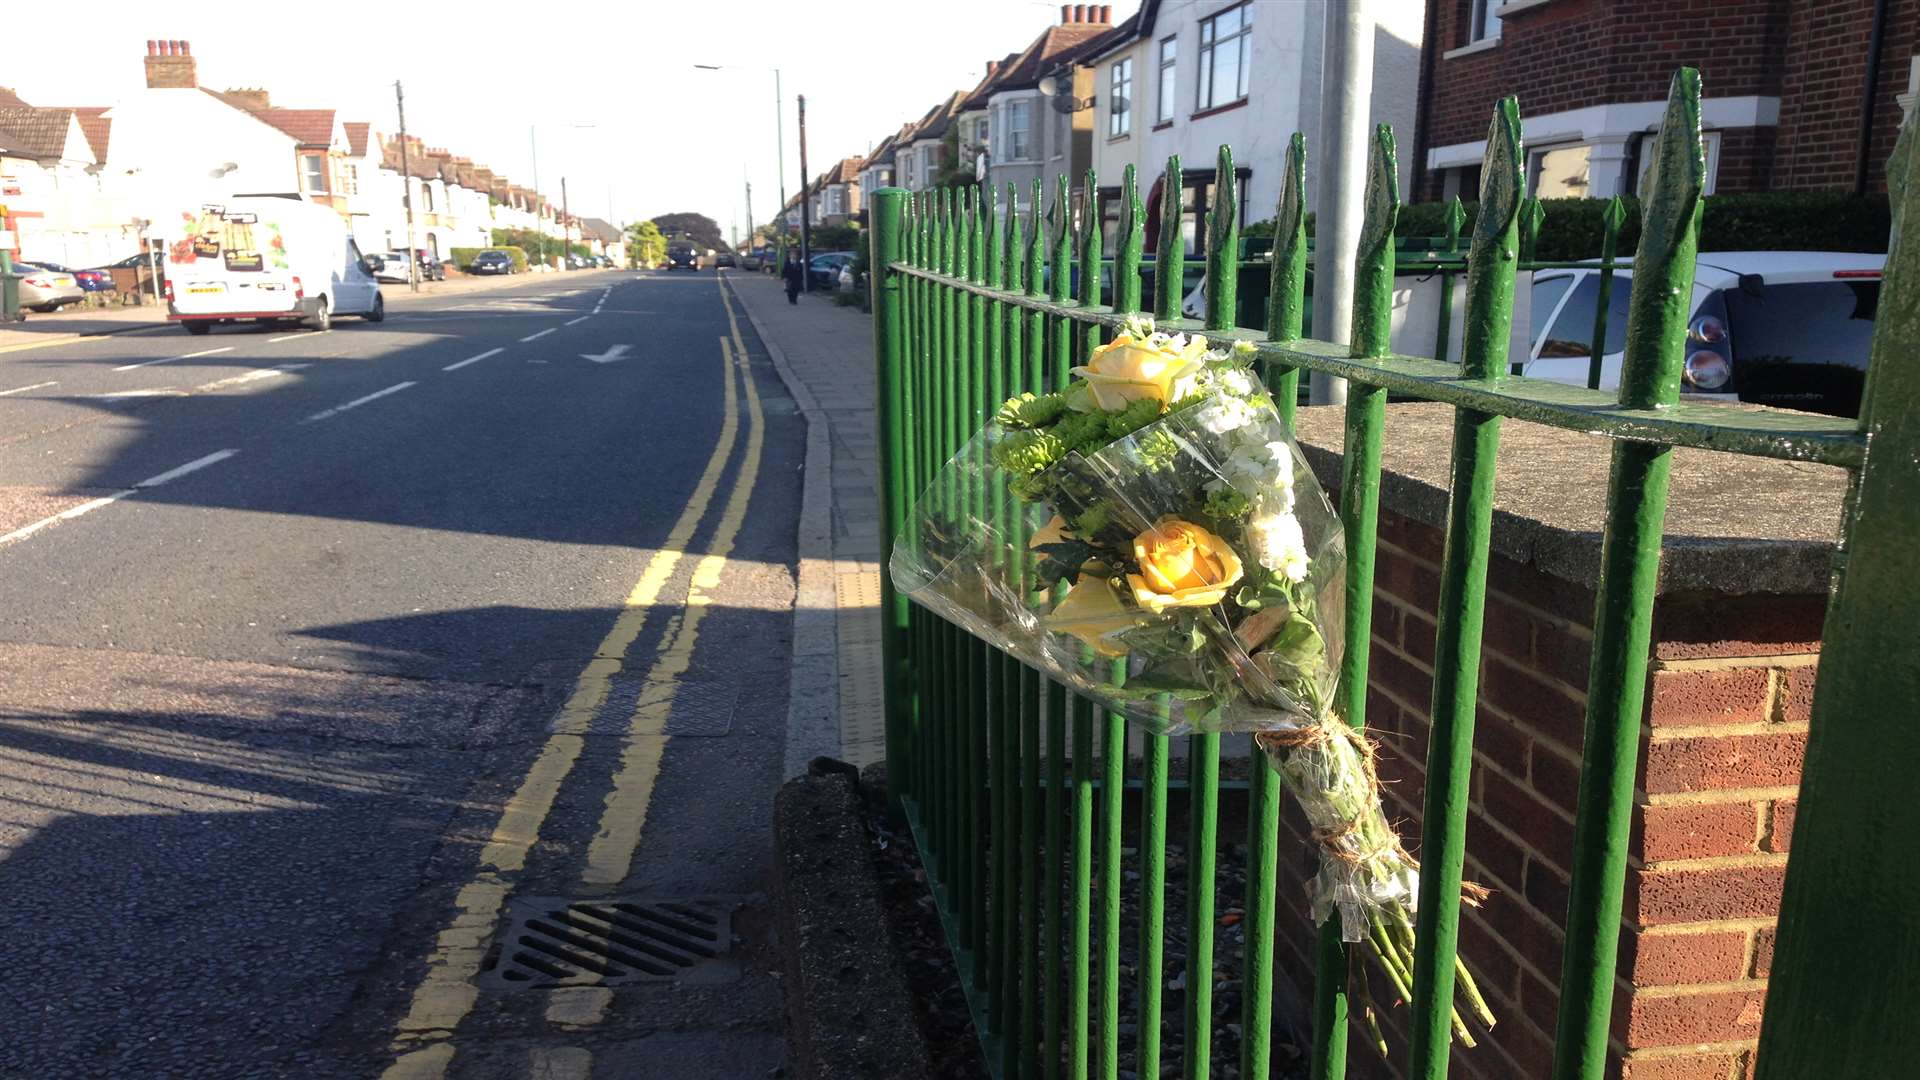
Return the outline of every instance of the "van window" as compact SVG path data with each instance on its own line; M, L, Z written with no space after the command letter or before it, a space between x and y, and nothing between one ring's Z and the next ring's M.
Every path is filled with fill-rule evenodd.
M1546 276L1537 275L1533 278L1530 299L1529 341L1535 344L1539 343L1546 321L1570 285L1573 279L1571 273Z
M1540 357L1590 357L1599 288L1598 274L1591 273L1582 275L1573 287L1565 305L1546 332L1537 352ZM1603 355L1623 351L1631 285L1630 276L1616 273L1612 283Z
M1878 279L1763 285L1751 291L1736 288L1723 291L1736 366L1785 363L1841 365L1866 370L1880 291Z

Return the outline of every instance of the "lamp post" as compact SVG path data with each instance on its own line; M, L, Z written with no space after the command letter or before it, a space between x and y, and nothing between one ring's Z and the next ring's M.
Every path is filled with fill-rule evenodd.
M770 69L774 75L776 98L776 166L777 184L780 207L784 211L786 200L784 181L784 115L780 68L776 67ZM738 68L734 65L693 64L698 70L719 71ZM785 228L780 229L779 256L783 265L785 250ZM805 182L803 167L803 187ZM752 213L749 207L749 220Z
M537 146L537 124L530 124L529 129L533 191L536 202L534 210L537 234L540 242L540 256L544 261L547 235L539 226L540 221L538 207L539 192ZM590 123L574 123L566 126L575 130L596 128L597 125ZM563 264L564 266L565 243L563 239Z

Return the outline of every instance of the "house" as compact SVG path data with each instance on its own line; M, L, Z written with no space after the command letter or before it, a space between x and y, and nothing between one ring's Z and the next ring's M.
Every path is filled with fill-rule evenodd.
M949 128L969 95L968 91L956 91L931 108L900 140L896 147L896 175L900 184L912 191L922 191L936 186L940 175L949 165L943 143Z
M1144 0L1140 9L1080 57L1080 66L1092 76L1092 163L1101 184L1103 218L1110 243L1117 223L1123 168L1133 164L1148 213L1148 251L1157 247L1160 193L1169 156L1181 156L1184 215L1180 226L1190 258L1204 254L1206 214L1215 201L1218 147L1233 147L1243 225L1273 217L1281 189L1287 145L1294 131L1306 134L1310 156L1320 133L1320 65L1326 21L1318 4L1245 4L1222 6L1215 0ZM1418 83L1423 19L1419 3L1370 5L1375 24L1371 121L1391 124L1404 147L1412 140L1419 106ZM1483 137L1488 113L1478 121Z
M1026 208L1033 179L1042 179L1049 201L1057 177L1065 173L1076 186L1092 161L1092 111L1082 105L1092 94L1092 73L1075 64L1079 57L1111 31L1111 5L1061 5L1061 22L1046 29L1008 64L999 65L986 82L986 122L990 137L985 178L998 190L1015 184L1017 209Z
M1920 81L1920 11L1912 1L1894 2L1882 28L1876 31L1875 4L1860 0L1788 5L1769 0L1690 0L1524 3L1464 0L1438 4L1429 40L1438 51L1422 88L1431 128L1415 149L1420 198L1475 197L1489 115L1497 99L1513 93L1521 100L1529 192L1541 196L1608 196L1639 191L1674 69L1685 64L1700 69L1703 84L1702 119L1708 193L1797 189L1885 191L1885 161Z
M130 231L119 227L99 184L99 152L106 143L105 127L94 117L89 123L98 130L98 141L89 138L81 110L0 103L0 229L15 234L9 253L27 261L42 260L70 266L93 266L120 257L133 242Z
M340 173L350 152L350 143L345 132L344 123L333 109L299 109L273 106L265 88L246 88L211 94L248 112L293 138L297 167L297 190L312 201L330 206L346 216L348 200L340 190L342 183Z
M1009 53L1003 59L986 61L983 79L966 96L961 103L952 128L952 142L958 161L966 163L976 176L985 177L985 163L982 159L988 154L990 143L990 97L1000 76L1011 70L1020 53Z
M824 225L839 225L858 218L862 210L860 172L864 159L857 157L848 157L839 161L822 176L818 184L819 192L814 223Z
M910 130L910 125L903 125L899 130L889 135L870 151L859 167L858 182L863 193L869 193L895 184L895 149L901 137Z
M615 266L626 266L625 235L618 227L602 219L591 217L579 218L580 235L595 254L604 256L611 260Z

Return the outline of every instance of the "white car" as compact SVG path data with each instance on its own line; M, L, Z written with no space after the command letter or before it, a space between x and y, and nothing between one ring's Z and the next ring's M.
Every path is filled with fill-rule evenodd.
M1681 391L1694 398L1715 397L1849 416L1858 414L1879 295L1885 255L1807 251L1699 253L1697 259ZM1523 370L1526 376L1586 386L1599 290L1598 270L1535 270L1531 285L1530 351ZM1617 388L1623 359L1632 275L1630 263L1615 270L1601 359L1600 389Z
M169 239L165 279L169 320L180 322L190 334L207 334L216 323L243 321L300 321L317 330L327 330L336 314L353 314L378 323L385 317L384 302L369 259L362 256L337 211L294 197L238 196L187 215L191 230Z

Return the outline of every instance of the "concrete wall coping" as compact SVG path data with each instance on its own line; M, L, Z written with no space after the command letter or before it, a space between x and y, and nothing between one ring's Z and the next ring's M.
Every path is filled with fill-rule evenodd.
M1847 471L1836 467L1688 449L1675 450L1659 593L1824 595L1828 590L1847 483ZM1510 420L1503 423L1497 475L1492 545L1496 553L1566 581L1597 588L1611 452L1605 437ZM1383 445L1382 509L1445 530L1448 509L1453 408L1435 402L1388 405ZM1307 458L1324 485L1337 490L1344 431L1343 406L1301 407L1295 429Z

